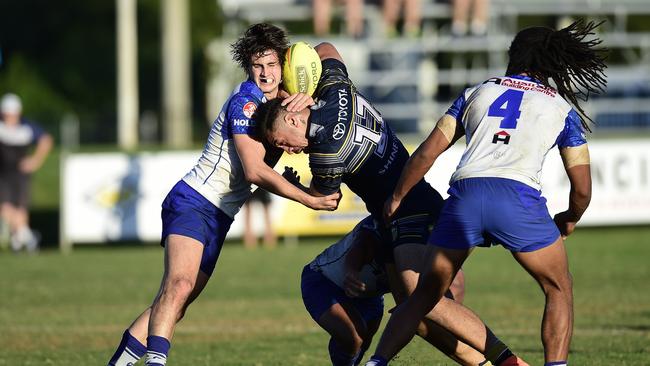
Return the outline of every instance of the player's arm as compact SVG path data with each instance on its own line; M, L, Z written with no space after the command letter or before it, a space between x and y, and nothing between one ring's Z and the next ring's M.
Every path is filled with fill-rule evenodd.
M339 196L337 193L321 197L316 197L308 194L287 181L283 177L264 162L265 149L262 143L245 134L233 134L236 149L241 161L246 180L261 187L270 192L275 194L298 202L313 209L320 210L333 210L337 208Z
M328 42L322 42L314 48L317 52L321 60L330 59L335 59L343 63L342 57L338 51L335 46Z
M562 235L565 238L573 232L576 224L580 219L590 203L592 186L590 167L590 160L589 151L586 143L578 146L561 148L560 152L570 183L569 205L568 209L555 215L554 220Z
M441 117L436 126L424 142L420 145L407 162L403 170L399 180L392 195L386 202L384 208L384 217L386 223L399 207L403 199L412 188L416 184L423 178L438 157L462 136L464 132L454 116L446 114Z
M354 241L351 246L345 257L344 264L345 277L344 284L346 294L351 297L356 297L366 290L366 284L360 280L359 273L363 266L371 262L374 257L378 238L371 232L365 229L361 229L354 233Z

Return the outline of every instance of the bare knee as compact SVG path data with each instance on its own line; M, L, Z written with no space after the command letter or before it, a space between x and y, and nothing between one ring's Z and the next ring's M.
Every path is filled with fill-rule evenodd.
M573 281L571 274L567 271L565 274L542 280L540 284L546 296L555 296L572 297L572 293Z
M163 297L165 300L173 302L177 306L184 306L188 299L195 285L195 281L188 277L182 276L178 276L166 280L161 296L161 301Z

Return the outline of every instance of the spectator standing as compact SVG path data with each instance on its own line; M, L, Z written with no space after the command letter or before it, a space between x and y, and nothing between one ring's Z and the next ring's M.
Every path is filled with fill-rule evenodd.
M351 37L356 38L361 37L363 32L363 10L364 0L336 0L338 2L345 4L345 12L346 34ZM321 37L329 35L330 29L332 7L332 3L334 0L313 0L313 9L314 31L317 36Z
M403 30L404 35L408 37L416 37L420 35L421 27L421 4L420 0L384 0L383 5L383 16L385 28L385 34L389 37L393 37L397 35L397 23L400 13L401 8L403 5L403 15L404 19Z
M457 36L466 36L469 30L472 35L479 36L485 35L487 32L487 24L489 12L489 0L453 0L452 21L452 35ZM471 9L471 21L469 21L470 15L470 7Z
M9 227L11 247L14 251L26 250L32 252L38 249L39 239L29 227L29 219L28 208L30 200L31 174L40 168L50 151L53 143L51 136L35 123L22 118L22 104L20 99L17 95L9 93L4 95L0 103L0 212L2 219ZM31 146L36 146L31 154Z
M244 206L244 216L245 220L244 225L244 246L248 249L254 249L257 245L257 236L254 230L253 221L253 205L258 202L263 210L264 226L263 243L266 248L275 248L277 244L277 238L273 229L272 225L270 209L271 209L271 197L268 191L258 187L246 202Z

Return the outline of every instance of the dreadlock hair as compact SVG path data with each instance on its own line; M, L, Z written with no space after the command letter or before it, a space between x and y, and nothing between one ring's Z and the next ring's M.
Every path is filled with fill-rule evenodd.
M286 51L289 47L289 42L285 31L273 25L266 23L259 23L251 26L244 32L243 36L238 39L235 43L231 44L231 52L234 60L242 69L248 73L251 66L251 59L253 56L260 57L268 50L272 50L276 52L280 62L283 66Z
M542 82L545 86L551 87L548 79L552 79L560 96L568 100L580 113L583 127L591 133L591 129L585 119L594 122L586 114L579 104L578 98L586 102L591 93L598 94L604 92L606 81L604 71L606 67L604 62L606 49L594 49L603 42L598 38L584 40L587 36L594 35L594 30L604 22L595 23L591 21L585 24L582 18L565 28L556 31L546 27L532 27L521 30L514 38L508 51L509 59L507 70L507 75L512 75L524 73Z
M286 108L281 105L283 99L279 98L275 98L259 105L254 113L253 118L256 122L256 138L261 141L266 141L266 136L275 130L275 121L282 110L286 110Z

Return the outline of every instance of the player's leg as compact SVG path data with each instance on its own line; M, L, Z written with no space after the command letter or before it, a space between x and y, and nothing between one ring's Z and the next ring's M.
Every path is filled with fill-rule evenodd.
M465 281L464 270L459 270L451 284L449 290L450 294L450 298L457 302L461 304L464 302L465 290Z
M366 333L366 325L362 317L354 307L347 304L346 299L350 300L339 287L330 281L321 273L313 270L307 265L303 270L301 277L301 289L302 297L305 307L317 324L329 333L331 337L328 348L333 365L352 365L356 359L364 343L364 337Z
M406 244L394 249L396 269L403 285L410 294L407 300L396 308L392 314L378 345L373 359L387 361L393 358L414 336L421 320L429 313L443 296L470 250L451 252L454 256L449 258L446 252L436 250L430 254L430 264L426 266L418 282L417 271L422 271L423 250L428 247L419 246ZM446 313L439 313L435 316L438 323L440 314L443 319ZM409 289L415 282L417 285L414 290ZM485 329L481 332L485 335Z
M538 283L544 292L546 301L542 323L542 338L545 354L545 363L567 361L573 326L573 307L572 280L569 270L567 256L562 238L560 237L552 245L530 252L516 252L512 254L516 259L533 277Z
M127 330L123 334L122 339L115 352L108 363L109 366L128 366L135 363L146 354L146 342L148 335L148 326L151 313L151 305L134 320ZM194 288L183 308L181 316L183 316L187 308L198 296L206 286L210 277L200 270ZM162 283L155 301L156 301L160 294L162 289Z
M186 303L195 285L201 262L204 246L200 241L183 235L172 234L167 237L165 247L165 267L160 294L152 305L148 328L146 365L165 365L171 339L177 322L181 317Z

